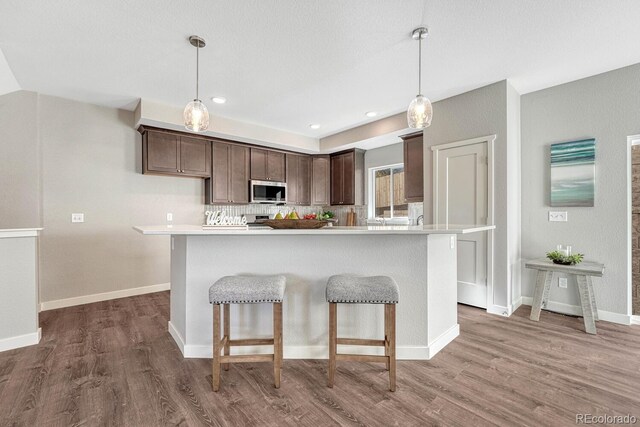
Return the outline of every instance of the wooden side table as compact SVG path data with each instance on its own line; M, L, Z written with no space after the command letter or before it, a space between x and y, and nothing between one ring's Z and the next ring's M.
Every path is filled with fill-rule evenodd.
M599 320L597 312L597 307L593 288L592 277L602 277L604 272L604 265L599 263L591 262L583 262L574 266L558 265L547 259L540 259L531 261L525 263L526 268L534 269L538 271L531 312L530 319L538 322L540 314L542 308L546 308L548 301L551 283L553 278L553 273L557 272L575 276L577 281L586 333L596 334L596 330L595 321Z

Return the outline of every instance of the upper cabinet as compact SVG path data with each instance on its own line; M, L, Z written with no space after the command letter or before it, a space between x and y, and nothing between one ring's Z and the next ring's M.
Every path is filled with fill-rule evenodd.
M423 202L424 194L423 143L423 132L402 136L404 143L404 176L405 198L406 202Z
M364 205L364 150L354 149L349 151L331 155L331 175L330 198L331 205Z
M285 182L285 153L270 150L255 148L251 148L250 152L251 176L251 180L259 180L268 181Z
M311 157L306 155L299 155L286 153L286 172L287 194L287 204L305 205L307 206L311 204Z
M212 156L213 172L210 179L205 180L205 203L209 204L224 203L245 204L249 202L249 179L250 157L250 149L244 146L217 141L212 141Z
M330 187L331 183L330 164L330 155L316 155L312 157L312 172L311 195L311 205L330 205Z
M143 134L143 153L142 157L143 165L142 169L144 174L158 174L205 178L209 177L211 173L211 146L210 142L202 139L192 138L178 134L151 130L145 130Z

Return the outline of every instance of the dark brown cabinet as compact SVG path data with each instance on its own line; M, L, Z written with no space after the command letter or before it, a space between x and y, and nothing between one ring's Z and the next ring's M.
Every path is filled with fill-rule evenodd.
M331 177L330 172L330 155L317 155L312 157L312 173L311 196L311 205L330 205L330 200Z
M424 197L424 180L423 157L423 132L402 136L404 148L404 182L405 200L408 202L422 202Z
M270 150L255 148L251 148L250 152L251 176L251 180L260 180L281 182L285 182L286 177L285 174L285 153Z
M311 205L311 160L310 156L292 154L286 153L286 172L287 194L287 204L307 205Z
M209 204L220 203L230 203L245 204L249 202L249 179L250 157L250 149L244 146L217 141L212 141L212 159L213 171L210 179L205 180L205 203Z
M205 178L211 175L211 147L209 141L166 132L154 131L144 131L143 136L143 153L142 157L144 174L158 174Z
M364 205L364 151L355 149L345 152L331 155L331 205Z

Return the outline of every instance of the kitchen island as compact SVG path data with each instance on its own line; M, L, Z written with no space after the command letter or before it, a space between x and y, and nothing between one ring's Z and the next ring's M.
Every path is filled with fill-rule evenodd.
M212 358L212 309L208 299L208 289L220 277L230 275L284 275L288 279L283 308L284 358L328 358L328 306L325 299L325 286L328 278L333 274L386 275L394 278L399 285L400 299L397 308L397 359L429 359L460 334L457 319L457 235L490 230L496 227L483 225L334 227L312 230L277 230L265 229L229 230L204 229L200 226L141 226L133 228L144 235L171 236L171 294L169 331L185 357ZM339 336L378 339L384 336L383 311L380 306L341 304L338 311ZM234 339L250 337L269 337L272 333L271 304L231 305L231 333ZM234 351L254 353L261 348L242 347ZM344 349L349 352L363 352L362 347ZM379 349L368 348L363 351L374 351Z

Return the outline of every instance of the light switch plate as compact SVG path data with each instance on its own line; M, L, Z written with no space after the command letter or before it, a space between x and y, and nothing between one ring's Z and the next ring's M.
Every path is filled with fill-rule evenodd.
M83 223L84 221L84 214L82 213L72 213L71 218L71 222L74 223Z
M549 211L548 216L548 220L552 222L567 222L568 220L568 214L565 210L564 212L560 211Z

